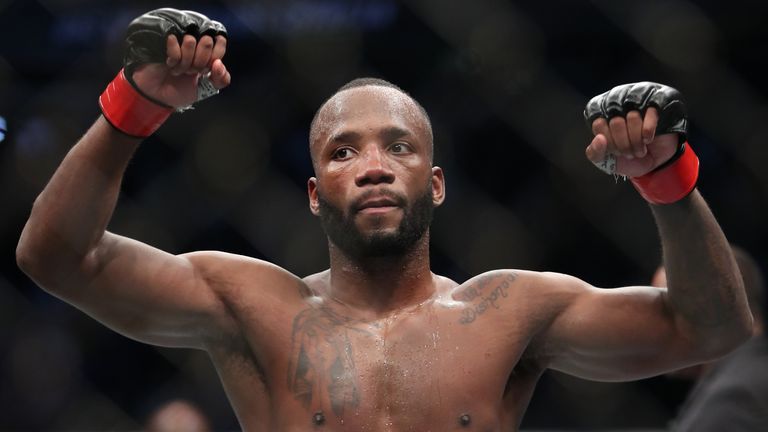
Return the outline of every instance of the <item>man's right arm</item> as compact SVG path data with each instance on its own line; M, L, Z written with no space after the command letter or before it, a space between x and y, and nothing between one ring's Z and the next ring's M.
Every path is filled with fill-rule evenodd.
M144 341L165 344L195 344L180 340L175 342L162 334L172 332L177 323L189 322L207 315L217 315L217 301L213 292L198 274L188 258L173 256L144 244L105 231L116 202L123 172L138 143L137 139L129 138L114 130L103 118L99 118L90 130L67 155L46 187L36 200L17 247L17 259L20 267L44 289L83 310L118 331ZM172 322L151 322L150 318Z
M137 241L108 232L106 228L116 204L123 174L140 141L119 131L101 115L91 128L66 156L36 201L17 247L17 260L20 267L44 289L76 306L115 330L139 340L160 345L201 347L208 340L233 329L234 322L220 295L212 287L210 269L213 263L240 261L225 254L201 253L176 256ZM173 107L187 105L197 98L197 79L201 73L211 71L210 80L217 89L229 84L229 75L221 60L224 53L224 36L195 38L186 34L179 43L175 36L168 36L167 63L149 64L138 67L132 77L144 94ZM254 259L248 267L255 270L273 268Z

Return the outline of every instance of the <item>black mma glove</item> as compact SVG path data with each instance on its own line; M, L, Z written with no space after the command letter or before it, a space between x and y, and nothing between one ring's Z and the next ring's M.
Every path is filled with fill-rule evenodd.
M619 116L624 117L631 111L637 110L644 114L649 106L657 109L659 118L656 128L656 135L672 133L678 134L680 146L672 157L649 173L631 179L634 186L645 199L654 204L667 204L675 202L688 195L695 187L698 176L699 161L687 142L687 131L688 125L686 108L680 92L669 86L651 82L641 82L617 86L609 91L594 97L588 102L584 111L584 118L591 129L593 121L601 117L607 120ZM598 168L610 174L615 173L616 163L615 155L609 153L603 163L594 163Z
M215 39L219 35L226 37L226 29L222 24L194 11L183 11L170 8L163 8L148 12L133 20L128 26L123 64L123 68L102 94L99 101L104 116L112 126L129 135L143 138L152 134L173 112L173 108L142 93L133 79L133 73L139 66L149 63L165 63L167 55L166 46L168 35L175 35L180 44L185 34L193 35L197 39L207 34ZM198 92L196 102L219 93L205 75L198 80ZM191 107L185 107L177 110L181 111Z

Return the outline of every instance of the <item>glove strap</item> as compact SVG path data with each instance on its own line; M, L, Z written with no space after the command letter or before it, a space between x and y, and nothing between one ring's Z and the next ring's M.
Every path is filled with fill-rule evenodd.
M699 171L699 161L693 150L685 141L676 155L671 160L658 168L642 176L631 178L632 183L641 196L651 203L659 205L677 202L692 192L696 185Z
M104 91L99 98L99 104L105 118L113 127L130 136L140 138L146 138L156 131L174 111L172 107L161 105L154 101L150 100L139 92L128 80L125 75L124 68L117 75Z

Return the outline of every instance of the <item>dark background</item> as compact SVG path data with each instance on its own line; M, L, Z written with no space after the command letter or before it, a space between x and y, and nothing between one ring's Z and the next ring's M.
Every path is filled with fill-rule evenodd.
M429 110L435 130L436 163L446 169L448 200L435 214L432 249L434 270L460 281L483 271L500 267L565 272L604 287L647 283L660 258L660 246L648 207L627 182L600 174L582 155L590 137L581 115L586 100L620 83L648 80L673 85L687 97L691 121L690 140L702 161L700 188L730 239L765 262L767 172L765 168L768 125L765 75L768 3L756 1L509 1L495 0L351 1L130 1L0 0L0 113L8 122L8 132L0 147L2 255L0 269L0 430L94 430L139 428L153 409L169 398L184 397L200 405L216 429L239 429L208 358L200 352L149 347L115 334L83 314L39 289L15 267L14 248L33 201L67 151L99 114L97 97L120 67L122 34L128 22L142 12L164 6L198 10L226 24L230 34L226 63L234 78L230 88L184 115L176 115L143 144L129 168L111 230L176 253L200 249L218 249L268 259L302 276L328 267L323 231L307 209L306 178L312 174L307 149L308 126L315 110L337 87L358 76L380 76L405 88ZM522 426L529 429L662 428L673 415L689 384L662 377L635 383L600 385L549 372L542 380Z

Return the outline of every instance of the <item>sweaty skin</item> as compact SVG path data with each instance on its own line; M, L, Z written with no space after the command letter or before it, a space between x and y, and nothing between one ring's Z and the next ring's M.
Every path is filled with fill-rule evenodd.
M548 367L593 380L625 380L641 378L722 356L748 337L751 321L737 268L720 228L697 191L675 205L651 207L660 230L670 289L646 287L599 289L568 275L502 269L480 275L460 284L430 272L428 229L403 252L379 255L329 239L330 269L302 279L275 265L257 259L219 252L196 252L176 256L105 230L116 204L123 172L140 141L119 134L101 117L71 150L36 201L17 248L17 262L40 286L124 335L153 345L203 349L209 353L243 429L250 431L516 431L540 374ZM368 85L339 92L323 107L311 144L316 176L308 180L309 211L318 216L333 207L365 241L394 237L420 197L429 194L435 207L446 199L443 170L432 165L432 141L428 126L413 100L392 88ZM147 94L175 106L194 100L194 75L211 70L212 83L222 89L231 79L223 64L224 42L205 37L198 43L186 36L180 46L169 40L168 63L137 69L135 80ZM599 161L616 144L599 130L587 154ZM676 138L654 137L653 147L675 146Z

